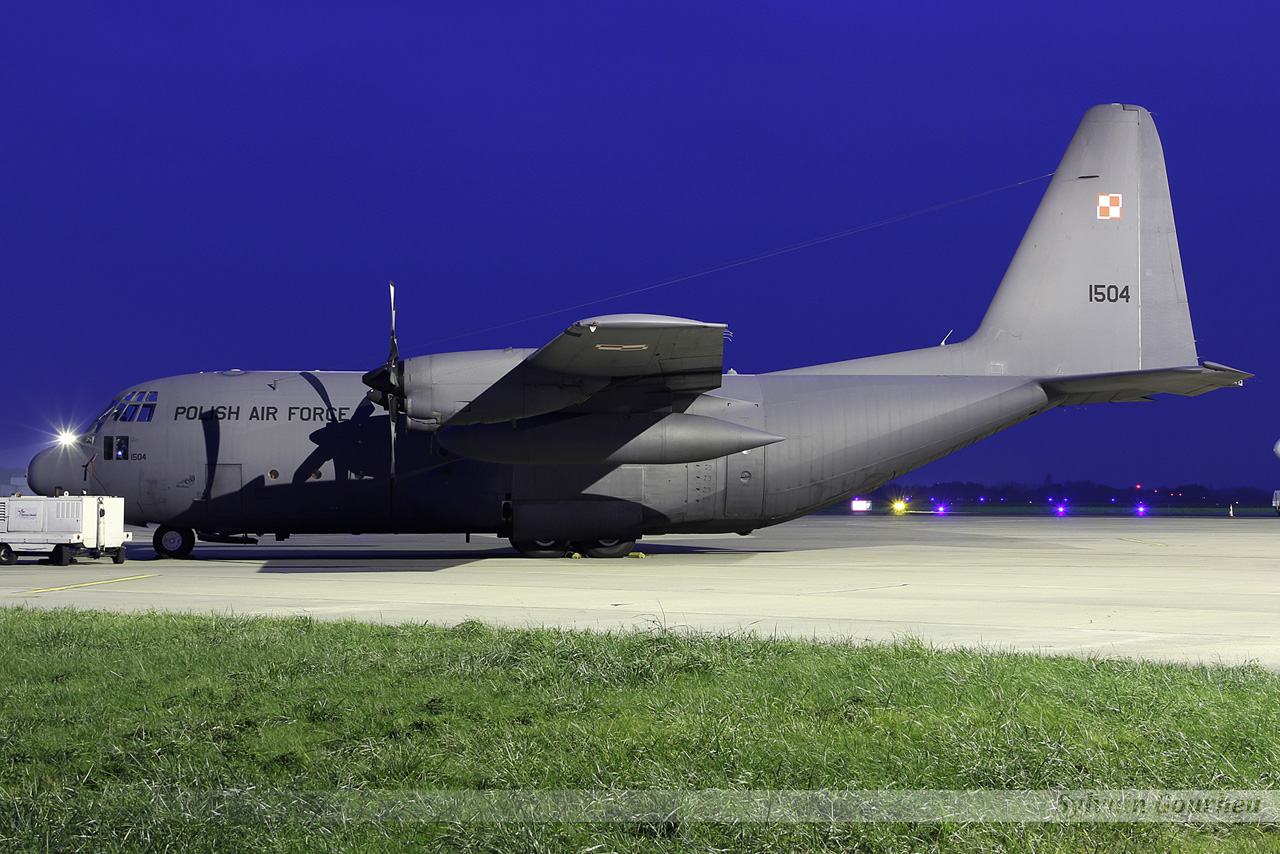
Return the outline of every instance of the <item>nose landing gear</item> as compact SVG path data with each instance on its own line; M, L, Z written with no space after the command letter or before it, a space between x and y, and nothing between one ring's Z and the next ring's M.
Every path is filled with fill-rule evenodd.
M178 528L162 524L157 530L153 538L153 545L158 556L162 558L183 558L189 555L194 548L195 540L195 532L188 528Z

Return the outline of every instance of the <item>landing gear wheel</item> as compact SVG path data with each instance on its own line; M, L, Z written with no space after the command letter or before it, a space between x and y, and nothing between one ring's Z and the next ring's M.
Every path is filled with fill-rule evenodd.
M17 556L11 547L7 544L0 543L0 564L5 566L12 565L16 562Z
M522 556L532 558L561 558L567 555L570 549L570 543L566 540L551 539L539 540L523 540L519 541L512 539L511 544Z
M574 542L575 550L590 558L624 558L634 549L635 540L608 539Z
M64 544L55 545L50 555L50 562L56 566L66 566L70 565L72 557L70 547Z
M194 548L195 540L195 534L193 530L188 528L178 528L162 524L157 530L153 538L153 545L159 557L178 558L183 558L189 555Z
M125 548L122 546L113 551L112 557L113 563L118 565L124 563L126 559L126 555Z

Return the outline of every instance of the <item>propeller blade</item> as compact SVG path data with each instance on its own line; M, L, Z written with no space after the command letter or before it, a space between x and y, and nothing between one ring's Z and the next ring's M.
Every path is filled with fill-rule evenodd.
M390 431L390 458L389 479L391 494L391 506L394 514L394 498L396 471L396 442L398 407L396 398L392 395L388 402L388 407Z
M389 281L390 296L391 318L390 349L388 359L388 365L393 365L399 361L398 345L396 336L395 299L395 290L394 281Z
M392 411L392 403L401 393L402 380L397 339L395 327L394 281L390 283L391 309L391 326L389 351L387 361L377 368L362 375L362 382L373 390L367 395L370 400L392 412L393 422L399 411Z
M395 504L396 451L397 424L399 409L401 385L398 371L399 355L395 324L395 291L394 280L389 283L391 318L390 343L388 359L382 370L378 372L377 379L385 382L372 386L386 392L384 398L389 417L390 436L389 441L390 458L389 463L389 510L394 518Z

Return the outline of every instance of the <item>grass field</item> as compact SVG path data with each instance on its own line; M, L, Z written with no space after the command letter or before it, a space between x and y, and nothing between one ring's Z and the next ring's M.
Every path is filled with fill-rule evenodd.
M925 823L805 824L638 821L608 824L381 821L289 807L296 793L405 793L468 790L940 790L1159 789L1264 790L1280 788L1280 677L1256 667L1193 667L965 651L935 651L910 640L891 645L819 644L751 637L690 636L663 630L626 634L494 629L472 622L449 628L276 619L0 609L0 850L31 851L867 851L1280 851L1280 829L1270 825Z

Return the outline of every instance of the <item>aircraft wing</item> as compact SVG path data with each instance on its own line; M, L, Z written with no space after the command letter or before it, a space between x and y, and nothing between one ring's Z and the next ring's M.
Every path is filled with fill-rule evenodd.
M721 386L725 324L706 323L689 319L655 315L629 314L604 316L575 323L471 401L448 421L449 426L517 420L573 408L577 412L591 412L593 399L602 404L597 409L615 412L647 412L670 404L672 394L697 394Z

